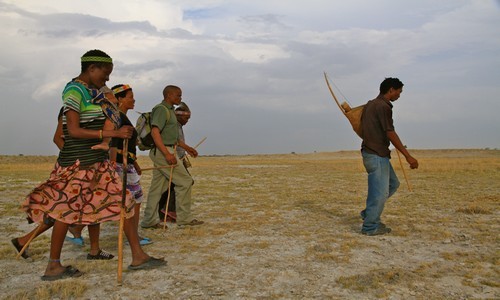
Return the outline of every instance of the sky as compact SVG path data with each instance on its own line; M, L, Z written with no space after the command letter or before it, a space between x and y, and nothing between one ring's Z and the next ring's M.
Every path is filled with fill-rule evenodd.
M421 0L417 1L383 0L251 0L135 0L77 1L0 0L1 43L0 52L0 155L56 155L58 151L52 140L61 103L61 93L66 83L80 74L80 56L90 49L102 49L114 59L114 69L107 86L123 83L133 85L137 112L149 111L162 100L162 89L171 83L183 89L183 99L192 109L192 118L185 128L186 142L192 146L207 137L198 150L201 155L303 153L359 150L361 142L334 102L325 83L322 72L327 72L341 101L347 100L353 108L377 96L380 83L385 77L398 77L405 85L401 98L394 103L394 120L396 131L408 149L500 148L500 0ZM128 116L134 123L139 114L130 110Z

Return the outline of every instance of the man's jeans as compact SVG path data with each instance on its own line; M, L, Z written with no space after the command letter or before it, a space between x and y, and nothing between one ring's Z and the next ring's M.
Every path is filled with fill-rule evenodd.
M396 191L400 184L388 157L382 157L362 151L363 163L368 175L368 193L366 201L366 207L364 211L364 222L362 228L362 232L372 232L377 229L381 222L380 217L383 211L385 203Z

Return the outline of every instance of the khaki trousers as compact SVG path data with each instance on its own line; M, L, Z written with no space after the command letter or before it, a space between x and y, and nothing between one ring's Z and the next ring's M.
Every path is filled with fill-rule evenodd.
M191 213L191 206L192 202L191 195L192 186L194 181L188 172L172 147L167 147L168 151L175 154L177 161L177 165L173 168L172 177L172 181L175 185L175 190L170 192L175 192L176 201L177 223L179 225L187 224L193 220ZM141 222L141 228L151 227L164 220L159 220L158 213L159 202L162 194L168 189L170 172L170 168L154 169L151 183L147 198L146 206L144 211L144 215ZM155 167L169 166L163 154L158 149L151 149L149 155Z

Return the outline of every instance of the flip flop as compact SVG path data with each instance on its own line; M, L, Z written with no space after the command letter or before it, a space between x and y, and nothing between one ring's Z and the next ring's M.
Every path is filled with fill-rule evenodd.
M142 246L151 244L154 242L150 239L144 238L140 240L139 243Z
M145 229L163 229L164 227L164 223L158 223L152 226L146 227L142 227ZM168 229L168 226L165 226L165 229Z
M158 258L150 257L147 261L141 264L136 266L130 265L128 266L128 270L144 270L156 268L166 265L168 263L162 258Z
M71 237L67 236L66 235L65 240L69 241L74 244L78 246L84 246L84 241L82 237Z
M196 220L198 219L194 219L190 222L185 224L179 224L177 225L181 227L186 226L196 226L204 224L204 221Z
M41 280L44 281L53 281L61 279L68 278L79 277L83 275L83 272L82 272L75 268L71 266L67 266L63 272L59 274L55 275L45 275L41 276Z

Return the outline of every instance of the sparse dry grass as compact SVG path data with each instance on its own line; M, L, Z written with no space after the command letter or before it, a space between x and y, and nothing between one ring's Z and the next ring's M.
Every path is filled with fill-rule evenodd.
M0 263L3 269L12 271L0 275L3 299L129 298L170 299L301 298L370 299L375 298L424 299L500 298L499 212L500 194L500 150L421 150L411 152L420 160L420 169L416 171L407 170L414 192L408 192L396 155L393 164L402 184L397 194L387 203L383 219L394 231L389 235L378 237L366 237L359 234L361 222L359 217L366 195L366 178L359 154L354 151L330 153L205 157L194 159L192 173L196 181L193 190L195 216L208 223L199 227L140 232L156 241L144 249L156 256L166 256L170 265L164 269L145 272L124 272L124 286L116 287L116 262L86 262L85 257L88 245L82 249L65 243L63 251L64 264L73 264L86 273L82 278L46 283L40 281L48 255L50 236L48 232L32 243L33 261L17 261L9 239L31 230L19 208L19 201L38 183L47 179L56 157L20 157L0 156L0 221L6 237L0 245ZM116 238L117 224L107 223L102 226L101 247L116 254ZM151 173L145 173L142 180L146 193L150 183ZM152 165L147 157L140 157L141 166ZM125 251L125 268L131 256L128 247Z
M70 279L57 282L45 284L42 284L33 290L28 289L14 293L5 297L4 299L12 300L27 299L25 300L34 299L40 300L61 299L78 299L82 297L88 288L85 282L80 280L73 280ZM28 282L27 285L31 285Z

